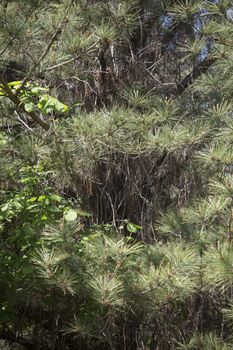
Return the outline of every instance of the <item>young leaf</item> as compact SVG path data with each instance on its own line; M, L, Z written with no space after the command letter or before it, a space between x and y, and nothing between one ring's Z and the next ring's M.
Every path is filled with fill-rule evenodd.
M29 113L34 111L35 110L35 106L33 102L28 102L30 103L26 103L24 107L27 112L29 112Z
M77 212L73 209L69 209L66 213L64 217L66 221L74 221L77 217Z
M52 112L64 113L68 111L69 110L68 106L62 103L55 98L47 94L43 95L42 95L38 103L38 107L44 114L48 114Z

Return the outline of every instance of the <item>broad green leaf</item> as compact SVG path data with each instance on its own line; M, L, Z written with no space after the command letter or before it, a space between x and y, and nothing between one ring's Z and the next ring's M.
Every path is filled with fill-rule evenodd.
M0 88L0 96L7 96L7 95L3 88L1 86Z
M90 217L91 215L91 214L85 211L81 210L77 210L77 214L80 216L86 217Z
M13 204L15 208L15 209L20 210L21 210L23 206L22 205L19 201L14 201Z
M8 85L11 89L16 90L20 89L22 85L22 81L15 81L8 83ZM28 84L27 85L28 87Z
M47 196L46 195L42 195L38 197L38 201L41 202L45 200L46 198L47 200Z
M56 202L61 202L62 198L61 196L57 195L52 195L51 194L50 199Z
M6 203L6 204L2 206L1 211L4 212L8 210L10 206L10 203Z
M13 87L20 85L22 85L22 81L13 81L9 83L8 82L8 86Z
M35 106L33 102L28 102L30 103L26 103L25 106L24 105L26 111L29 112L29 113L34 111L35 110Z
M68 106L62 103L55 98L47 94L43 95L42 95L38 103L38 107L44 114L48 114L54 111L54 112L63 113L67 112L69 108L68 107Z
M138 230L142 229L142 227L135 224L129 222L128 224L127 222L127 230L132 233L136 233Z
M42 92L49 91L49 89L47 88L37 87L33 87L30 91L32 94L37 95L38 95Z
M29 206L28 205L27 210L35 209L33 208L38 208L38 204L33 204Z
M27 202L35 202L36 201L38 197L33 197L29 199L28 198Z
M69 222L69 221L73 221L77 218L77 214L78 215L76 210L72 209L69 209L64 216L64 219Z

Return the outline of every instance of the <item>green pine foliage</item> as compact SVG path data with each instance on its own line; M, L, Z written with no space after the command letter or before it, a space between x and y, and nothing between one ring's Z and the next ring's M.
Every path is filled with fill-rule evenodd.
M233 149L232 46L233 22L231 1L224 0L212 1L157 1L123 0L91 1L87 0L5 1L0 4L0 321L0 341L5 345L26 349L91 350L227 350L233 348L232 322L233 318L233 175Z

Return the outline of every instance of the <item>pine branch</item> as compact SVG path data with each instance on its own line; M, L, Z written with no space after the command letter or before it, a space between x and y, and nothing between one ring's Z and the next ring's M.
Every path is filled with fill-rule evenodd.
M80 58L81 56L86 55L92 51L93 51L92 49L97 45L95 44L91 46L87 51L83 52L72 58L63 62L61 62L57 64L44 69L44 71L50 71L63 66L74 62Z
M15 39L15 35L13 35L0 52L0 56L2 56L5 52L13 43ZM33 8L31 12L30 11L28 18L27 16L24 22L23 25L26 25L27 21L31 18L35 11L35 8ZM43 2L43 0L41 0L38 5L39 7ZM9 4L6 4L6 8L7 6Z
M22 82L22 84L20 88L18 90L16 94L17 97L19 94L25 86L28 81L29 80L32 73L35 69L35 68L39 66L41 62L42 62L49 52L53 44L57 39L58 35L61 34L65 24L67 24L66 16L69 11L70 8L73 4L73 0L71 0L68 6L67 7L63 17L53 35L44 51L39 58L32 67L27 75Z
M181 95L188 87L194 83L196 79L198 79L201 75L202 74L206 73L209 68L216 62L216 59L206 58L205 60L195 67L193 69L192 73L188 74L183 80L177 83L176 93L172 93L175 95Z

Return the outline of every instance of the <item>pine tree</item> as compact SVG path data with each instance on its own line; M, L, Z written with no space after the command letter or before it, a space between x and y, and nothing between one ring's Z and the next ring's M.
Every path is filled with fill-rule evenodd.
M0 145L1 160L0 167L0 283L0 339L23 345L27 349L112 349L121 350L232 349L232 259L233 219L232 196L232 127L232 38L233 27L231 1L151 1L127 0L90 1L86 0L30 1L3 1L0 5L0 51L1 55L0 102L2 107Z

